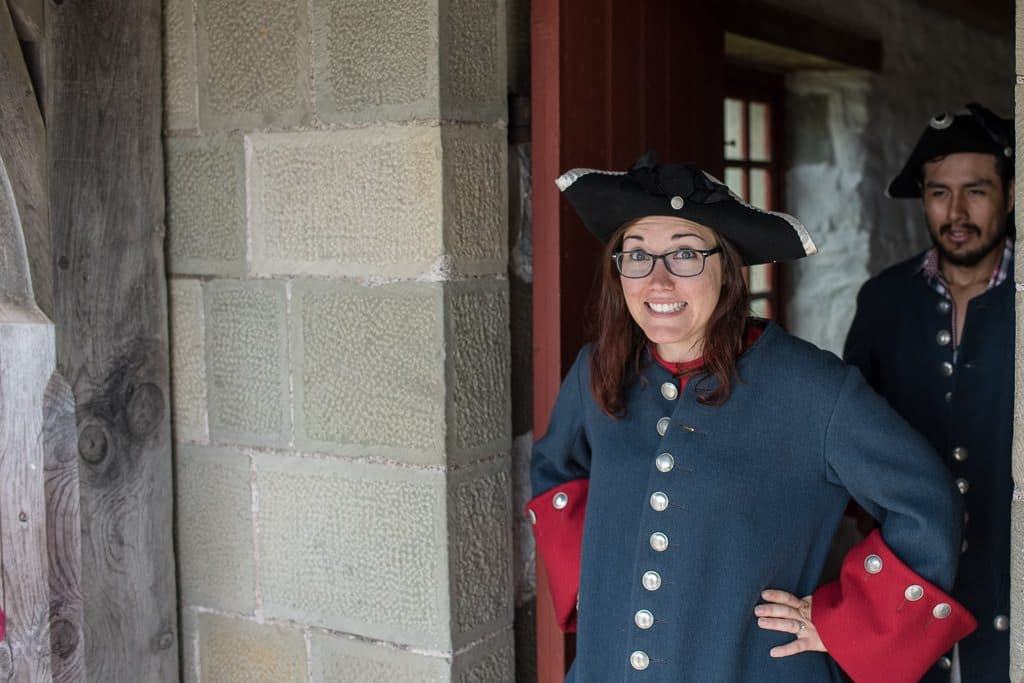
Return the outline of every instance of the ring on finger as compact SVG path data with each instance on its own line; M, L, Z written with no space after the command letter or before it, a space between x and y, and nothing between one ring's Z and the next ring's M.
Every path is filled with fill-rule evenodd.
M798 633L804 631L806 627L806 623L802 621L798 621Z

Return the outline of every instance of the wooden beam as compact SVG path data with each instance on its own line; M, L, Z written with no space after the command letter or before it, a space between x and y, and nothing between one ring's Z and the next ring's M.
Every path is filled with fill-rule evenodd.
M46 148L46 134L44 124L28 69L25 63L7 4L11 0L0 0L0 132L0 155L4 158L21 222L36 303L45 314L52 316L53 304L53 275L52 246L47 203Z
M40 42L44 36L44 0L7 0L19 38L23 42Z
M882 44L880 39L861 36L844 28L825 23L793 11L763 4L755 0L730 0L725 6L724 20L726 33L808 55L840 66L879 71L882 65Z
M164 269L164 185L161 128L161 0L95 0L47 4L46 49L50 198L56 260L55 313L59 365L73 387L77 408L77 447L80 456L85 657L90 681L178 682L177 608L172 529L172 467L170 438L166 280Z
M1008 40L1013 40L1015 28L1015 4L1013 0L973 0L969 5L961 0L913 0L918 6L941 13L954 20Z
M7 617L6 637L0 644L0 679L29 683L50 681L49 601L42 417L45 387L55 368L54 327L33 303L25 246L13 193L4 161L0 156L0 488L0 605Z
M81 590L81 538L80 493L74 396L70 386L58 372L51 376L44 395L43 414L43 441L45 457L45 480L49 569L51 666L54 683L80 683L86 680L83 631L84 619Z

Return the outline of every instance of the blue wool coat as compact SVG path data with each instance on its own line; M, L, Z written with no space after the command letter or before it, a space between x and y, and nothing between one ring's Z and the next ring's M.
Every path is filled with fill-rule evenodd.
M1012 492L1011 461L1014 394L1014 290L1012 277L969 302L957 357L946 337L952 332L949 302L918 273L923 254L888 269L864 285L858 297L857 313L849 333L844 353L846 360L860 368L869 383L913 426L926 436L954 476L966 483L963 506L967 515L964 550L952 595L977 617L979 629L960 643L962 679L965 683L1007 681L1009 661L1010 509ZM949 674L938 665L926 681L948 680Z
M824 652L772 659L768 650L792 640L792 635L759 629L752 610L768 586L807 596L816 588L834 531L851 495L880 521L885 542L910 568L945 591L952 585L960 546L960 500L951 477L926 441L869 388L858 371L769 322L764 334L739 358L739 380L725 405L713 408L696 402L697 380L691 380L677 399L661 387L676 382L669 372L649 359L626 393L626 416L612 420L596 406L589 388L589 348L583 350L564 381L545 436L535 445L531 473L535 496L570 481L589 477L579 585L577 657L566 681L587 682L812 683L841 680L835 662ZM639 629L633 617L642 608L653 612L654 628ZM635 671L629 659L638 650L650 658L647 670ZM667 537L667 550L655 551L649 538L658 531ZM666 494L669 506L660 512L651 506L653 492ZM653 570L660 578L660 587L650 591L641 577ZM674 464L668 471L656 464L666 452Z

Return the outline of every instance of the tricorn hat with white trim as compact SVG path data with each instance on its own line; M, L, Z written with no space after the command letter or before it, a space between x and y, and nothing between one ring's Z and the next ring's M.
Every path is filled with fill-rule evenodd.
M656 154L648 151L626 172L617 172L580 168L569 170L555 181L589 231L605 244L624 223L649 216L672 216L704 225L725 237L737 249L745 265L792 260L816 253L816 248L807 231L797 219L787 214L762 210L744 202L717 179L691 164L658 164Z
M1014 157L1014 130L1012 120L1004 119L977 103L968 103L962 111L951 114L946 112L938 113L930 119L929 124L918 140L903 168L891 181L885 193L889 198L916 198L921 196L922 166L927 162L942 156L957 153L976 153L991 154L1013 169Z

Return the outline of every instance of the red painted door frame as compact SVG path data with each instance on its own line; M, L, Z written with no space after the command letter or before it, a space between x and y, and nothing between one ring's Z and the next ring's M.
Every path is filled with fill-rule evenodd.
M585 323L601 245L589 235L559 194L553 180L572 166L624 170L647 149L656 149L665 161L693 161L720 177L723 157L722 104L724 89L724 34L717 4L690 0L531 0L531 49L533 248L533 338L534 436L543 436L560 383L587 336ZM537 577L538 682L560 683L574 654L574 641L560 633L555 622L542 562L538 558Z

